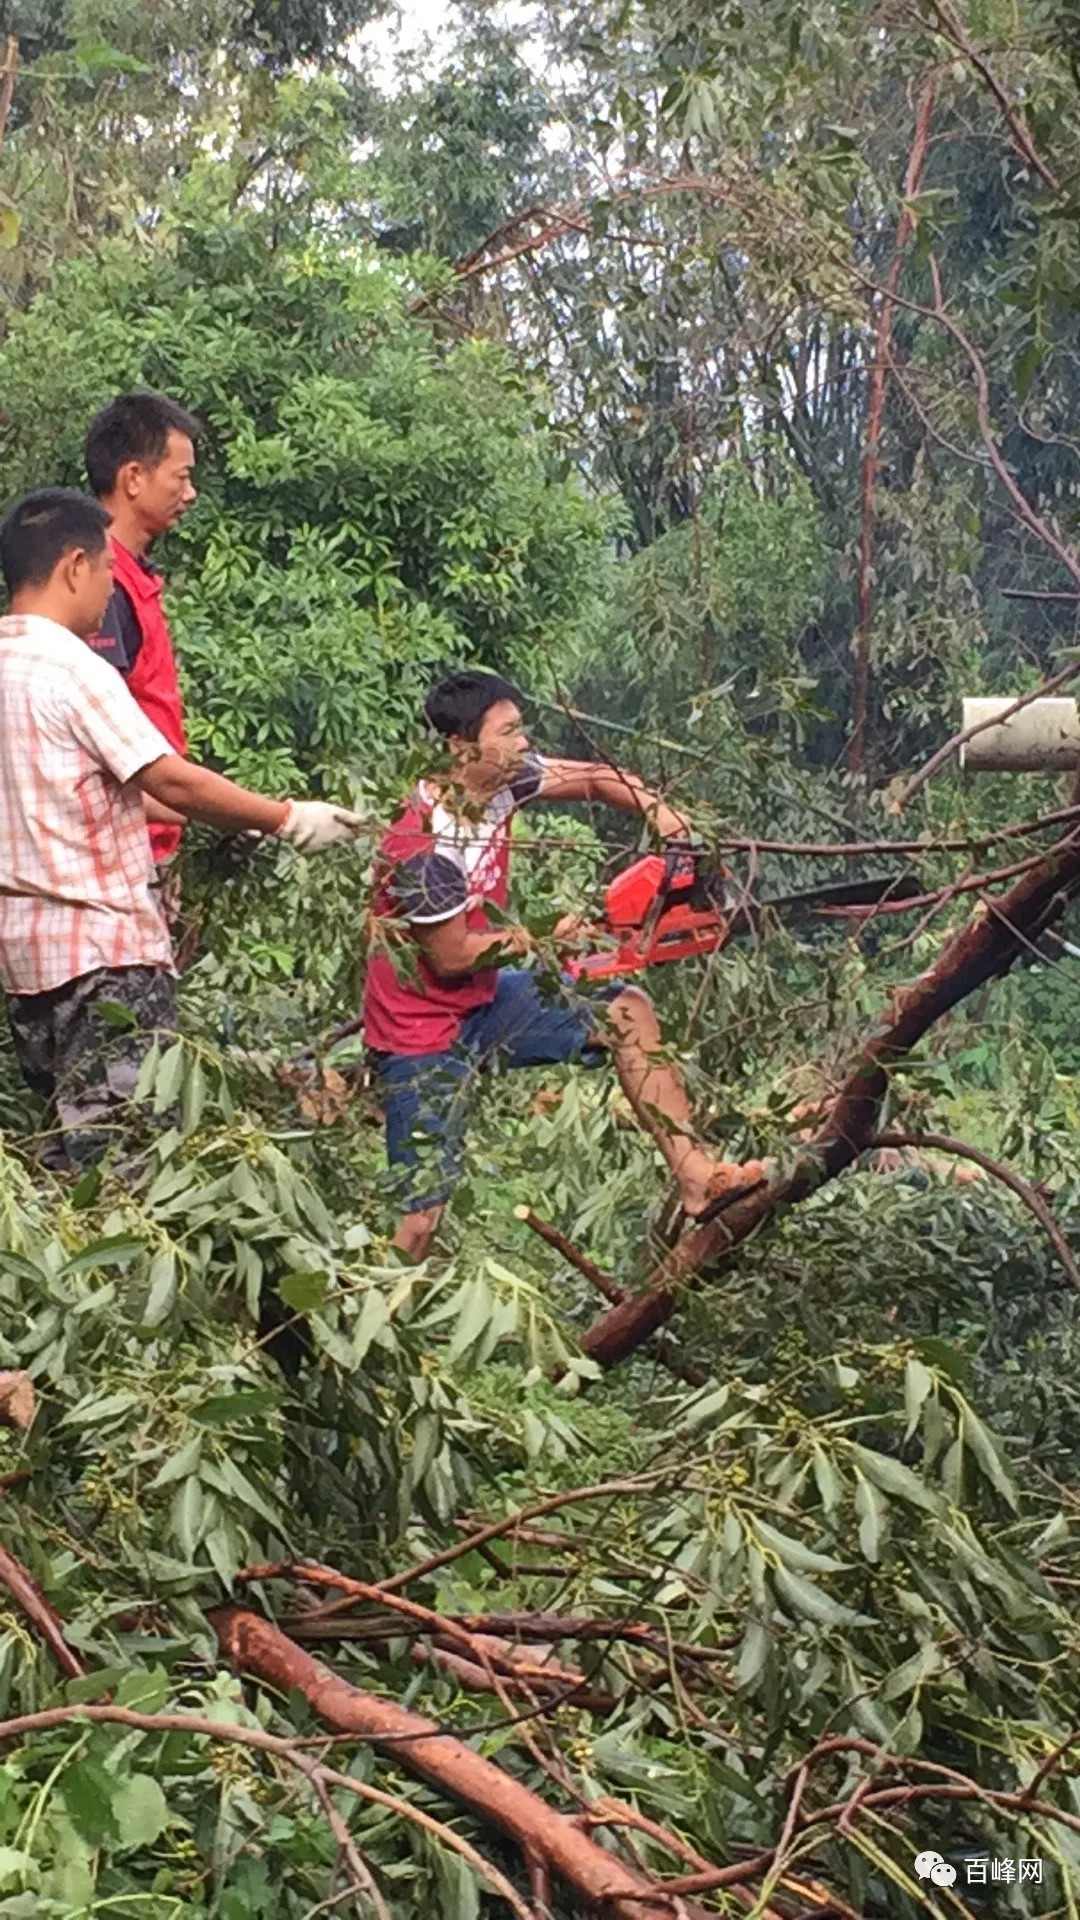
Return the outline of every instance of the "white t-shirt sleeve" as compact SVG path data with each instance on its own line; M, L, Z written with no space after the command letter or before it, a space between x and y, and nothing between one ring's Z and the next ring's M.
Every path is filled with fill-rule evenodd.
M69 676L65 689L65 723L88 753L122 784L158 759L176 752L161 732L145 716L119 673L87 648Z

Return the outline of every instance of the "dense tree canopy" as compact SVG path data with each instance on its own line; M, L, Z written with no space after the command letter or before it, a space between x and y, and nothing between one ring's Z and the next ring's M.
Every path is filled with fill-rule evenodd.
M1046 0L744 0L744 5L550 0L521 19L463 4L444 55L374 72L363 5L23 3L0 9L17 49L0 95L0 472L5 500L39 482L79 483L87 417L124 386L163 388L200 416L199 503L161 549L196 755L267 793L303 790L356 804L368 824L356 850L316 863L191 833L183 861L183 1036L153 1049L133 1103L126 1165L59 1180L37 1158L45 1115L1 1058L0 1395L0 1916L458 1917L563 1914L1070 1914L1079 1896L1077 1534L1079 1514L1076 949L1065 912L1080 883L1073 794L1048 775L910 777L957 729L961 694L1029 691L1072 665L1080 576L1076 451L1080 50L1071 7ZM353 1019L376 832L425 759L418 707L437 669L466 661L516 676L539 744L632 763L685 805L742 904L885 872L912 892L861 920L756 921L754 938L649 978L708 1140L777 1162L769 1190L679 1240L659 1158L603 1072L490 1077L435 1253L417 1269L394 1258L379 1116ZM555 992L552 927L631 851L625 819L579 809L519 821L518 901ZM932 1846L957 1870L955 1888L916 1877L914 1855Z

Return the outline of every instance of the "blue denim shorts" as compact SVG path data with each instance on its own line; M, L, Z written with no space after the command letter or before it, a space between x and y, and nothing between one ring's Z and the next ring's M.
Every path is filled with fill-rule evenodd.
M371 1053L385 1115L388 1160L392 1168L402 1170L397 1197L406 1212L420 1211L446 1201L461 1175L465 1133L480 1074L496 1065L511 1069L573 1063L591 1067L603 1064L611 1052L597 1036L596 1003L608 1002L623 990L623 982L612 982L589 1003L565 983L559 997L545 997L534 973L504 968L498 974L494 999L465 1017L457 1044L450 1050L418 1055Z

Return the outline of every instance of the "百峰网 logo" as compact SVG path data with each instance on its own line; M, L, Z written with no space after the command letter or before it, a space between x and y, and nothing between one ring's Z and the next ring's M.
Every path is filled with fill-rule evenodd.
M935 1886L950 1887L955 1883L957 1876L956 1869L935 1850L927 1849L917 1854L914 1864L916 1875L921 1880L930 1880Z

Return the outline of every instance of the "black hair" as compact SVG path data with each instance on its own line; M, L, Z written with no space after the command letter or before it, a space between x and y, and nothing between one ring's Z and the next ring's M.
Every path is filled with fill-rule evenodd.
M467 669L454 673L437 684L428 694L424 707L424 716L433 730L445 738L456 736L462 739L476 741L485 714L498 702L509 701L520 707L523 698L516 687L505 678L493 672Z
M120 467L133 459L150 468L157 466L166 454L169 432L176 431L196 442L201 431L200 421L178 403L167 396L152 392L134 392L118 396L99 411L90 424L85 440L85 462L91 488L99 498L112 492Z
M77 547L94 556L104 550L110 515L97 501L78 491L62 488L47 488L25 495L10 508L0 526L0 568L10 597L24 588L44 585L50 578L63 555Z

